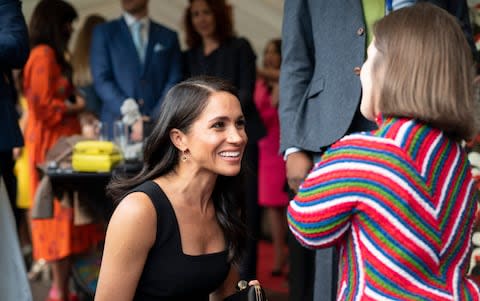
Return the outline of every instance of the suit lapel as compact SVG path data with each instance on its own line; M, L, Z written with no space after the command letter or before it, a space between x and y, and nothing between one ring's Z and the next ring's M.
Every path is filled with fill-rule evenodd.
M146 71L147 67L150 63L152 56L153 49L153 45L155 45L157 36L157 31L155 25L151 19L149 29L147 46L146 51L145 60L143 65L141 69L141 74L143 75Z
M121 17L120 20L120 24L121 36L123 37L122 46L126 47L131 56L135 58L135 62L138 67L138 69L142 71L143 73L143 68L138 54L133 41L133 38L127 24L126 23L123 17Z

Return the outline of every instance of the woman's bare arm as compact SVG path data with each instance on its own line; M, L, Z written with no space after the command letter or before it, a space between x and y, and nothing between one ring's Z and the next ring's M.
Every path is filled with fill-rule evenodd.
M129 195L119 203L109 223L97 289L95 299L97 301L129 301L133 299L139 279L143 270L146 258L150 249L155 241L157 220L155 208L148 197L144 193L137 192Z

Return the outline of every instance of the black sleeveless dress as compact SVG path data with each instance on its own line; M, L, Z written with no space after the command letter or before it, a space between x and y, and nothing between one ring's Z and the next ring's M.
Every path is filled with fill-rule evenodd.
M157 215L157 231L155 243L149 252L143 271L138 284L134 299L136 301L197 301L208 301L210 293L214 291L223 283L227 276L230 268L227 251L202 255L194 256L184 254L182 250L179 228L174 209L162 189L154 181L149 181L135 188L131 192L143 192L149 196L155 208Z

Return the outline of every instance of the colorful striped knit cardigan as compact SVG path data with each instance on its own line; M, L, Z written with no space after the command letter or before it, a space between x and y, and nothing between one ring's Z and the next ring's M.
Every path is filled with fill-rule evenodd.
M290 229L302 244L315 248L338 245L340 252L338 300L427 300L431 301L454 300L480 300L480 289L465 276L469 252L477 196L466 155L460 145L437 130L413 120L392 118L383 121L375 132L348 135L330 148L311 172L300 188L298 195L289 203L288 218Z

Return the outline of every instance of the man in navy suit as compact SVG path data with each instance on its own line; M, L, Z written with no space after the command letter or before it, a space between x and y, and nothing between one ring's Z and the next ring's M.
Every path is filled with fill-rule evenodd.
M20 212L16 208L16 179L13 173L14 160L12 151L14 147L23 146L23 138L18 123L18 113L15 108L17 97L12 76L12 69L21 69L27 60L29 53L29 45L27 29L21 9L21 3L17 0L0 0L0 130L0 175L5 183L11 203L17 222L18 222Z
M90 57L90 61L95 88L103 104L101 115L101 120L108 128L108 135L112 137L112 123L122 117L120 107L128 98L136 101L144 120L153 119L158 115L162 99L168 90L182 78L181 54L177 34L173 31L155 22L148 18L148 0L121 0L123 15L118 19L102 24L95 28L93 36Z

